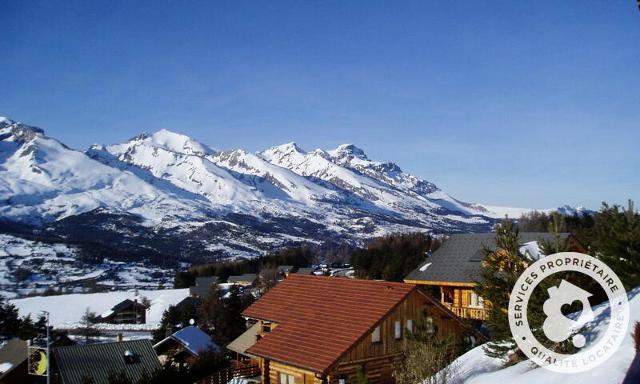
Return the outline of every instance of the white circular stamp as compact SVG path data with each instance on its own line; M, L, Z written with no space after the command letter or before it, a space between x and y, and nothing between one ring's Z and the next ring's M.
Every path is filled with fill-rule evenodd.
M626 292L618 276L602 261L588 255L574 252L563 252L541 258L526 269L518 279L511 293L508 311L508 316L511 332L517 345L527 357L540 366L553 371L567 373L574 373L588 370L607 360L618 348L626 335L630 316ZM610 311L604 311L596 317L587 299L593 294L565 280L561 280L559 286L553 286L548 289L549 298L543 303L543 310L546 317L542 329L546 337L553 342L562 342L568 339L580 351L574 354L563 354L548 349L537 340L530 328L527 316L528 304L532 292L544 279L556 273L573 271L589 276L599 284L606 293L609 301ZM585 324L594 320L599 324L608 324L604 333L589 335L578 333ZM581 312L570 318L562 314L561 309L563 305L570 305L576 301L580 301L582 305Z

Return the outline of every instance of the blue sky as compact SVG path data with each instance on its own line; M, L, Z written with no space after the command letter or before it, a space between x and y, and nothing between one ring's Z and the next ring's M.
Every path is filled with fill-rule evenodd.
M215 147L257 150L293 140L305 149L330 148L348 142L357 144L373 159L396 162L406 171L434 182L459 199L490 204L531 207L553 207L564 203L598 208L601 201L624 203L628 197L640 201L640 14L634 1L482 1L351 2L337 1L254 2L140 1L0 1L0 114L44 128L48 133L75 148L84 149L93 142L108 143L123 141L141 132L165 128L184 133Z

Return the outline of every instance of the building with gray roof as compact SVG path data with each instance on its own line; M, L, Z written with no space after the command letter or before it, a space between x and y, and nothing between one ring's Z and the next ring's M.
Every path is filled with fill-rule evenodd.
M495 250L496 246L495 239L495 233L475 233L473 234L459 234L451 235L431 256L426 258L424 263L407 275L404 280L408 282L439 282L475 284L481 277L481 262L484 257L484 248ZM555 237L552 233L536 232L521 232L519 236L522 254L529 259L538 259L537 244L532 244L541 240L551 242L555 241ZM568 233L560 234L561 240L568 239Z
M440 302L457 315L464 318L482 321L486 319L487 313L483 298L476 294L474 287L482 279L482 262L486 249L496 250L495 233L477 233L473 234L459 234L451 235L432 255L428 256L422 264L405 277L404 282L439 288ZM556 239L555 234L532 232L519 232L520 252L527 260L534 261L542 257L540 249L540 241L553 243ZM566 233L562 233L559 240L569 240L572 247L579 251L583 250L577 242Z
M139 381L145 371L148 375L162 367L153 348L151 341L147 339L139 340L59 347L52 349L56 368L55 373L60 382L64 384L82 384L90 381L96 384L108 384L108 378L110 374L122 372L133 382Z
M203 298L207 296L212 286L218 283L218 277L214 276L198 276L195 280L195 285L188 288L191 296Z
M257 279L257 274L242 274L244 275L230 276L228 277L227 282L229 283L238 285L243 286L252 286L255 282Z

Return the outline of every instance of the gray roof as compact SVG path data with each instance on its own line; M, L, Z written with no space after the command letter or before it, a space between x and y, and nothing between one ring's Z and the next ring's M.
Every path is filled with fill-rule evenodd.
M484 255L482 251L484 246L495 250L495 233L478 233L476 234L460 234L452 235L429 257L416 269L406 276L404 280L465 283L475 283L481 279L481 262ZM554 241L554 234L542 232L521 232L518 237L521 244L539 240ZM570 234L562 232L561 237L565 240Z
M260 323L258 322L254 324L242 334L230 343L227 345L227 349L240 354L245 355L247 349L254 345L257 341L257 336L260 329Z
M216 284L218 280L218 276L199 276L195 278L195 286L202 287L207 287L207 288L214 284Z
M21 364L27 359L28 347L27 342L17 338L15 338L8 341L0 350L0 365L6 365L7 367L5 370L0 372L0 379L7 374L12 370Z
M139 340L59 347L53 349L53 353L61 380L65 384L81 384L86 377L92 377L95 384L108 384L108 376L110 372L117 372L124 370L129 379L135 382L141 378L144 371L150 374L161 367L150 340ZM125 361L125 351L131 351L134 355L134 360L130 364Z
M315 268L298 268L298 269L295 273L306 275L309 275L313 273L314 269Z
M229 276L227 280L229 284L230 283L246 282L253 283L257 278L257 274L242 274L244 275L234 276Z
M189 287L189 292L191 296L197 296L203 298L204 298L208 295L210 288L209 286L193 286Z
M218 276L200 276L196 277L194 286L189 287L190 295L194 296L205 297L207 296L212 285L217 284L218 280Z

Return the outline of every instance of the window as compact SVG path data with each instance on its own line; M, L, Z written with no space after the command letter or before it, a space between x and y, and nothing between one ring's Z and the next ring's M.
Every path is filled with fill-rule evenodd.
M381 340L381 331L380 326L378 326L373 330L372 337L372 341L373 343L380 342Z
M430 316L427 316L426 319L426 329L427 333L431 333L430 334L435 332L435 329L434 318Z
M289 375L285 373L280 373L279 376L279 384L295 384L295 378L293 375Z
M412 319L408 319L407 321L406 319L406 330L411 333L413 332L413 321Z
M469 306L472 307L482 308L484 306L483 299L480 297L474 292L470 292L469 295Z
M402 327L400 319L394 322L394 329L395 339L397 340L402 338Z

